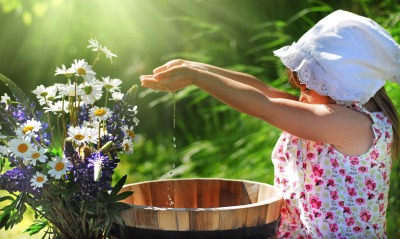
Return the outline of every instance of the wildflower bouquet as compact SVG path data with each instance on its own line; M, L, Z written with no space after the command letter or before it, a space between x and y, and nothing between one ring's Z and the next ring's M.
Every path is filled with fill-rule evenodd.
M58 83L49 87L41 85L33 90L42 109L37 111L35 103L31 103L18 86L12 81L0 74L0 80L10 88L15 99L12 99L6 94L1 97L0 110L0 190L5 190L8 195L0 197L0 201L7 206L0 209L0 229L9 229L21 221L28 206L32 208L36 219L26 231L31 235L44 229L44 238L107 238L113 223L124 224L123 220L119 215L121 210L127 209L129 206L119 201L131 195L132 192L119 193L126 180L125 175L112 187L112 177L119 161L119 154L124 153L128 154L133 152L134 128L138 124L137 111L134 101L137 86L133 86L126 94L121 93L120 88L121 80L108 77L97 78L93 68L103 54L112 61L114 54L95 39L90 39L88 48L98 53L91 66L84 60L75 60L70 68L63 67L55 69L56 78L65 79L65 84ZM113 101L113 108L108 108L107 104ZM97 105L101 100L102 106Z

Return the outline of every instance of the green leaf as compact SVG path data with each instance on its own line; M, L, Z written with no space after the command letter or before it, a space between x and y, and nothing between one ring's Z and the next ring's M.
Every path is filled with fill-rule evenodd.
M115 203L111 203L107 206L109 206L109 209L124 210L130 209L131 207L130 205L125 203L119 202L113 202Z
M121 190L125 183L127 178L127 175L126 175L122 177L116 184L113 188L111 192L112 197L113 196L117 195L120 190Z
M120 201L126 198L127 198L133 194L133 191L127 191L123 192L113 197L113 200L116 201Z
M21 89L12 81L6 77L4 75L0 74L0 79L5 85L9 87L13 94L16 99L25 106L28 106L29 104L29 100Z
M3 212L0 216L0 229L4 228L8 222L8 221L10 218L10 212Z
M2 202L8 200L12 201L15 199L13 197L9 196L2 196L4 197L0 197L0 202Z
M124 225L124 221L123 218L118 215L114 215L113 217L115 222L116 220L117 224L122 225Z
M45 220L34 220L32 225L31 225L23 232L27 232L30 236L35 234L39 232L48 225L48 222Z

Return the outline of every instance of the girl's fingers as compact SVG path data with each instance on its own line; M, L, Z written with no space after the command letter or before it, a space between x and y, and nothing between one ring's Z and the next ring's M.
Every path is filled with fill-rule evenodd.
M158 83L159 82L148 80L150 81L142 81L142 84L140 84L144 87L159 91L169 92L173 92L174 91L170 89L166 86Z
M162 72L168 69L168 67L165 63L165 65L163 65L154 69L153 72L155 74L161 72Z
M176 59L177 60L173 60L168 62L161 66L154 69L153 72L154 74L162 72L167 70L175 66L185 65L188 63L184 60Z

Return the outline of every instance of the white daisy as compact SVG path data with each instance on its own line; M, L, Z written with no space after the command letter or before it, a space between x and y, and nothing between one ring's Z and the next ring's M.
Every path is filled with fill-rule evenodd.
M85 82L82 86L82 99L85 104L92 104L96 101L100 99L102 96L102 87L103 87L100 81L96 80L95 80L91 82Z
M97 141L97 132L95 129L83 126L83 127L76 126L74 127L71 126L68 130L68 134L73 140L77 145L82 146L83 144L92 143L96 143Z
M32 178L30 181L31 182L31 186L35 188L42 188L44 184L47 180L47 176L39 172L36 172L36 173Z
M134 108L128 109L128 111L133 112L133 115L136 115L138 113L137 108L137 106L132 107ZM135 125L133 126L137 126L139 122L139 120L136 116L135 118L134 116L133 121Z
M53 86L46 87L42 85L38 85L35 90L32 91L36 96L39 101L40 106L41 105L44 105L51 101L55 100L57 97L57 87L53 85Z
M110 77L108 76L106 77L102 77L103 81L103 85L108 91L113 92L117 91L121 88L118 86L122 84L122 81L119 79L110 79Z
M91 50L95 51L99 51L101 49L101 45L99 43L96 39L90 39L89 42L90 44L86 47L89 48L94 48Z
M113 92L112 95L112 99L116 101L119 101L123 99L124 95L123 93L119 92Z
M82 126L85 126L89 128L93 129L94 134L94 138L98 138L98 135L100 131L100 137L106 136L110 135L109 134L107 130L107 127L101 127L99 131L99 129L101 122L97 121L90 121L92 122L87 121L83 121Z
M89 128L98 129L100 125L100 122L96 121L86 121L86 120L82 122L82 126L88 127Z
M57 179L58 179L69 171L70 163L66 158L55 157L50 163L49 161L49 165L51 168L48 172L49 175Z
M125 135L126 138L134 139L136 136L136 135L133 129L133 126L129 127L125 125L121 127L121 129Z
M69 103L70 102L61 100L59 101L49 103L47 107L43 107L45 113L50 112L52 112L57 115L63 111L66 113L70 112L69 111Z
M39 131L42 127L42 123L33 119L29 120L28 120L17 128L16 131L17 136L23 138L21 137L31 136L35 136L35 133Z
M63 75L67 77L68 78L70 78L75 72L75 71L72 67L67 69L63 63L62 68L58 68L57 66L56 70L55 75Z
M112 114L113 113L109 108L103 107L94 106L94 107L89 110L89 116L90 116L92 120L96 121L100 121L107 120Z
M46 162L47 158L48 157L44 154L47 152L47 149L43 148L37 149L36 147L32 147L34 148L30 151L29 152L25 158L27 160L29 160L29 163L34 166L36 165L37 161L42 162L42 163Z
M96 73L92 70L92 66L88 64L85 60L81 59L82 60L76 60L75 58L74 62L71 67L75 72L77 76L82 76L86 81L90 81L94 78L95 78Z
M109 58L112 64L112 59L113 57L117 57L117 55L113 53L104 46L100 48L102 49L101 50L106 56L106 58Z
M122 151L126 153L126 154L130 154L133 153L133 146L134 148L132 140L124 139L122 143Z
M8 153L8 148L5 146L0 145L0 156L3 155L4 156L8 154L9 152Z
M77 96L81 96L82 94L82 85L70 84L58 84L57 86L59 90L61 95L66 96L70 96L72 97Z
M7 111L9 106L12 102L10 98L6 92L2 97L1 95L1 101L0 101L1 103L5 103L6 104L6 108L5 108Z
M16 156L25 157L29 155L29 151L33 150L32 149L32 146L30 142L29 141L16 138L8 142L8 146L11 153L12 153Z
M112 57L117 57L117 55L116 55L109 50L104 46L103 46L95 39L90 39L89 42L90 44L86 47L89 48L94 48L91 50L96 51L98 51L103 52L106 56L106 58L109 58L112 63Z

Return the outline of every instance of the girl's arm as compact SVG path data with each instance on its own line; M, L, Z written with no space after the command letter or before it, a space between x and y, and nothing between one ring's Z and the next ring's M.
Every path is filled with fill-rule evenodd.
M333 104L309 104L285 98L273 98L249 84L243 83L249 81L236 81L221 75L201 69L188 66L179 65L171 67L166 70L155 70L155 75L141 76L142 86L161 91L167 91L174 92L189 85L195 85L221 101L241 112L261 119L281 129L299 137L315 141L333 144L336 148L345 153L351 155L358 155L367 151L371 145L373 138L373 134L369 117L361 113L348 108Z
M287 92L279 90L266 84L257 78L251 75L218 67L203 63L189 61L183 60L173 60L155 69L153 73L157 74L158 73L166 70L172 67L181 66L185 66L205 71L228 78L228 79L242 83L253 87L257 89L267 96L271 98L284 98L289 99L298 100L298 97L291 94Z

